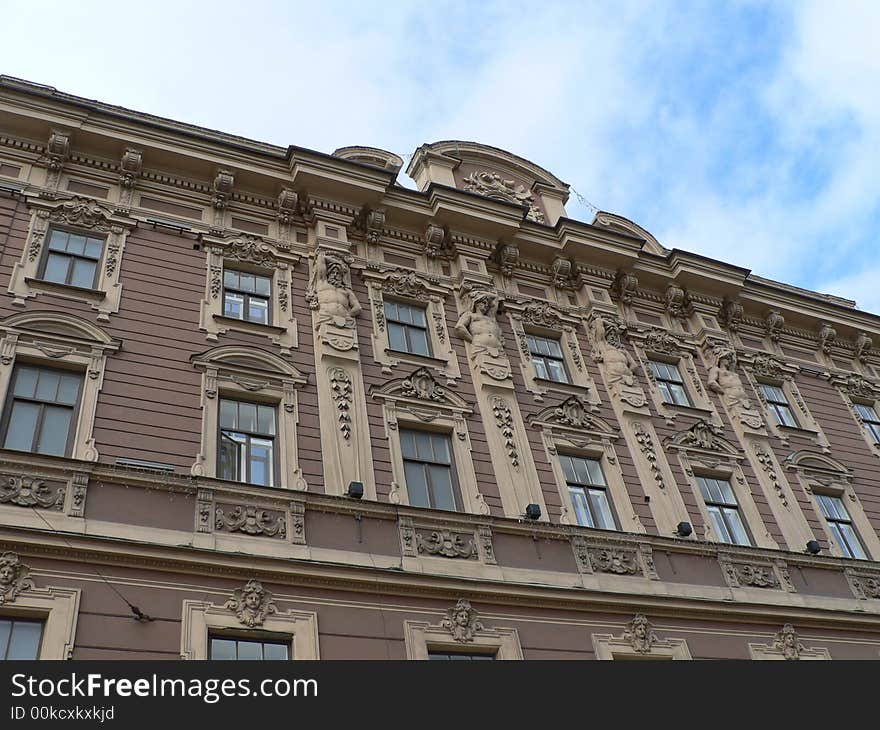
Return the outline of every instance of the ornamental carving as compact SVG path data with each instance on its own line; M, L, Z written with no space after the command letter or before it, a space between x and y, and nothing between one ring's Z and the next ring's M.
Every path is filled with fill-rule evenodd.
M823 323L819 331L819 347L822 352L827 355L831 353L831 349L837 338L837 330L828 323Z
M650 653L652 647L659 639L647 618L644 614L636 614L623 633L623 639L627 641L635 652L645 654Z
M678 356L680 353L680 346L678 340L670 333L666 330L658 328L652 328L647 333L645 339L645 346L648 351L655 353Z
M299 198L296 192L285 187L279 194L277 201L278 219L282 225L290 225L298 211Z
M423 300L427 293L427 288L423 280L414 272L395 272L390 274L382 283L382 288L383 292L412 299L418 299Z
M678 445L687 446L700 449L711 450L719 450L724 448L727 442L720 438L715 426L703 419L699 419L694 425L678 438L675 439Z
M55 130L51 130L46 149L47 165L50 171L55 172L60 171L68 157L70 152L70 145L71 137L69 132Z
M759 447L755 449L755 456L759 464L770 480L778 497L784 506L788 506L787 497L778 477L773 459L767 451Z
M271 269L275 267L276 261L271 246L258 237L246 235L231 240L225 243L223 254L224 259L249 263L259 267Z
M778 342L785 324L785 318L776 310L770 310L765 319L766 332L769 339L774 342Z
M880 599L880 574L876 573L870 574L864 574L856 573L850 569L846 569L845 572L851 587L855 596L860 599Z
M26 507L38 507L61 510L64 504L65 496L65 487L52 488L47 485L43 480L27 476L8 476L4 485L0 483L0 503L9 503Z
M737 365L737 356L735 351L727 345L718 344L713 348L712 355L714 363L709 370L707 384L709 389L721 395L722 401L727 409L739 419L741 423L750 428L757 429L763 427L763 419L755 409L739 375L736 371Z
M219 211L225 208L228 201L232 194L234 185L234 176L232 172L227 170L219 170L216 175L213 182L213 193L212 206Z
M473 357L485 353L494 358L500 358L503 354L503 337L500 325L497 320L497 314L501 303L498 295L492 292L479 290L470 294L470 306L460 317L455 327L456 331L462 338L471 343Z
M34 582L29 576L30 568L22 563L17 555L12 552L5 552L0 557L0 605L13 602L21 592L34 589Z
M380 209L372 209L363 207L353 222L354 229L362 232L368 244L374 245L379 243L381 232L385 224L386 214L384 210Z
M224 608L235 613L240 623L250 628L262 626L268 616L277 612L277 608L274 602L272 594L264 588L258 580L249 580L244 587L235 590L232 597L224 604Z
M760 377L779 379L783 377L784 372L782 363L778 360L769 355L763 354L756 354L753 358L751 367L754 373Z
M541 223L545 222L544 214L535 203L533 193L526 190L522 184L518 185L514 180L505 180L498 172L486 171L474 171L463 179L464 190L481 195L488 198L516 204L522 206L526 212L526 219Z
M63 202L60 206L48 212L48 219L54 223L103 232L109 231L109 225L107 221L109 214L105 209L90 199L74 198Z
M336 405L339 428L345 440L349 440L351 436L352 417L351 412L353 392L353 383L350 375L343 368L332 368L328 373L332 398Z
M623 304L627 305L631 304L635 297L638 289L638 279L636 275L620 268L616 273L614 280L610 288L611 295L613 299Z
M876 392L876 388L874 384L868 380L857 374L850 374L841 380L838 387L845 393L850 396L866 398L873 398Z
M419 368L401 382L401 395L427 401L441 402L446 400L447 396L447 389L438 384L431 373L427 368Z
M742 305L739 301L729 299L725 299L721 307L718 312L718 319L722 325L731 331L737 331L744 315L744 309Z
M621 575L634 575L642 572L635 552L609 548L603 548L589 551L590 565L595 572L609 573Z
M854 344L855 354L856 358L859 362L866 363L873 347L873 339L864 332L860 332L857 337Z
M554 287L558 289L578 289L578 278L575 265L571 259L560 257L556 257L552 263L551 268L552 282Z
M806 650L792 624L788 623L775 635L771 648L781 652L785 660L800 660L802 652Z
M106 276L112 276L116 270L119 260L120 244L118 239L114 238L108 243L105 266Z
M472 538L462 534L452 532L448 530L431 531L428 536L416 532L416 544L419 554L438 555L444 557L470 559L477 557L477 549Z
M519 466L519 456L515 439L515 433L512 410L507 402L502 398L494 395L490 400L490 406L492 410L496 425L500 431L504 444L505 450L513 466L515 467Z
M270 537L286 538L286 522L282 514L264 509L259 509L253 506L235 506L229 512L220 507L215 509L215 529L236 532L241 532L251 536L264 535Z
M429 223L426 228L424 239L424 250L427 257L432 258L449 258L453 253L453 248L451 244L448 228L433 223Z
M548 302L538 301L530 301L523 309L520 316L524 322L553 329L561 329L564 325L558 309Z
M624 327L613 319L595 315L591 320L590 325L594 348L594 359L603 365L604 374L609 387L620 386L631 388L635 385L634 374L636 365L634 360L622 343L621 338Z
M592 430L607 430L600 426L595 417L591 416L589 404L577 396L570 396L557 406L548 408L539 413L536 420L543 422L577 429Z
M665 294L665 304L667 312L674 318L686 318L691 313L691 304L690 297L687 291L676 284L672 283L667 288Z
M483 630L483 626L475 610L467 600L461 598L455 606L447 610L447 615L441 622L442 628L449 632L454 640L463 643L472 642L476 634Z
M140 175L142 170L143 156L142 151L130 148L126 148L121 157L119 166L120 170L119 183L124 188L130 188L134 186L136 180Z
M659 488L664 489L665 487L663 476L658 464L658 458L651 435L642 423L638 422L634 422L632 428L637 443L641 451L648 463L652 474L656 483Z
M777 589L781 586L772 566L726 563L724 567L725 575L729 584L733 587L748 587Z
M317 312L316 323L318 327L326 323L332 323L335 327L354 328L354 320L361 313L361 307L353 292L351 282L350 259L337 252L321 250L316 257L306 298L311 308Z
M500 268L504 276L511 277L519 259L519 250L516 245L499 242L493 254L492 259Z

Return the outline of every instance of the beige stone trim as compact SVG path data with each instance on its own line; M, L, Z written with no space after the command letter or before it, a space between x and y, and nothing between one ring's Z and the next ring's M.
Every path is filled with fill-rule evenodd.
M97 313L97 321L107 322L111 314L118 312L122 291L120 277L123 255L127 236L136 223L133 219L112 212L109 208L89 198L75 197L64 200L49 200L28 197L27 202L31 217L27 235L20 259L13 266L8 291L13 297L12 306L24 307L27 299L35 298L44 293L89 304ZM48 234L54 228L81 232L105 239L102 256L98 263L98 274L94 290L86 290L75 287L43 281L38 278L40 267L44 260Z
M13 602L0 605L0 617L37 619L44 622L42 639L38 659L43 660L63 660L70 659L73 653L81 592L80 589L53 587L30 589L19 593Z
M291 611L273 613L265 618L256 633L245 625L233 611L222 606L200 601L183 600L180 658L188 660L207 660L209 655L209 633L215 631L245 638L250 635L256 638L270 634L290 637L290 657L295 660L320 659L317 617L316 612Z
M71 455L74 460L98 461L93 435L93 431L98 395L102 388L107 356L118 351L120 344L99 327L70 314L53 311L33 311L13 314L0 321L0 403L5 403L15 363L19 358L47 367L66 367L83 374Z
M751 660L832 660L829 650L824 647L814 647L808 648L802 644L800 638L790 623L785 625L767 644L748 643L749 651Z
M470 605L469 601L459 600L455 606L447 610L447 615L438 625L408 620L404 622L404 635L408 660L428 660L429 651L467 652L493 654L497 660L523 660L523 655L518 633L515 628L484 627L479 615Z
M446 322L446 300L452 293L452 287L441 285L436 277L404 269L395 269L389 266L377 271L370 268L363 271L362 275L367 284L369 296L369 308L372 321L371 334L374 358L382 367L382 373L392 375L395 370L404 370L419 366L434 367L447 378L447 382L452 383L461 377L461 371ZM384 313L384 304L386 299L425 308L427 330L432 356L428 357L391 350Z
M261 335L280 348L281 354L289 355L298 345L297 321L294 313L293 298L298 295L293 290L291 272L301 258L289 250L289 246L267 241L255 235L243 234L225 238L205 237L206 267L205 295L200 304L199 328L206 333L206 339L210 342L217 342L222 334L231 331ZM266 325L237 320L223 316L224 269L248 272L271 277L270 324Z
M679 638L660 639L655 633L651 624L643 614L637 614L619 637L608 634L592 634L592 641L597 660L634 659L657 660L691 660L691 655L686 640Z
M276 355L251 346L221 346L194 358L193 365L202 372L201 404L203 412L200 450L191 469L192 475L213 477L217 475L219 400L224 397L248 401L261 402L276 406L277 433L275 443L280 462L276 486L299 490L307 489L298 461L297 435L298 407L296 390L308 381L296 368Z

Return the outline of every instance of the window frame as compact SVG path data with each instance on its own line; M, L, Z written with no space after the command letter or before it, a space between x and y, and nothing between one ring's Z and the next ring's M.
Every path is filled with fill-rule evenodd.
M614 502L610 495L610 491L607 478L602 467L602 459L581 454L570 453L566 451L558 451L557 456L564 475L565 469L561 462L563 458L576 459L593 462L601 473L603 481L602 485L590 483L573 483L566 478L566 485L569 490L569 498L572 502L573 512L577 526L593 529L611 531L620 531L620 524L615 511ZM601 491L612 522L612 527L600 527L595 524L597 520L593 514L591 501L587 495L587 509L594 524L590 525L581 524L577 518L579 513L570 492L574 488L579 488L586 492L593 490Z
M837 547L844 557L855 560L871 560L868 550L861 537L855 521L846 506L841 495L813 489L813 491L821 515L825 521ZM839 535L835 525L845 524L849 526L856 544L861 552L861 556L855 555L845 536ZM846 520L829 516L825 507L825 499L836 500L846 515Z
M701 498L710 518L713 533L720 538L719 531L713 516L712 507L718 508L719 513L727 533L733 538L733 531L727 516L727 510L733 509L747 540L747 543L717 539L717 543L743 547L755 547L755 541L749 528L748 521L745 517L735 491L728 478L721 477L704 474L695 474L694 478L697 484ZM725 483L733 498L735 503L709 501L703 488L703 483L706 479L711 481Z
M91 291L100 291L98 284L100 280L101 270L107 252L108 234L104 234L101 238L101 254L97 259L77 254L72 254L65 251L61 252L50 248L53 233L57 231L66 233L70 235L81 235L89 239L99 239L87 229L81 229L69 226L50 224L46 231L45 239L36 273L36 278L47 284ZM73 260L84 259L95 263L95 269L90 287L84 287L66 281L62 282L53 281L45 278L49 257L52 254L63 256ZM74 268L70 267L67 278L71 276Z
M11 622L10 632L5 653L5 656L0 656L0 662L5 661L11 661L8 655L12 637L16 623L40 624L40 632L36 647L36 655L30 660L36 660L40 658L42 647L44 637L46 633L46 623L45 619L32 617L8 615L0 614L0 623L7 621Z
M226 640L249 643L258 643L263 647L267 645L284 646L287 651L287 657L281 661L289 661L293 659L293 636L274 635L267 632L238 632L213 630L209 628L207 642L207 661L218 661L213 656L213 643L215 639ZM260 661L275 661L264 657ZM235 661L246 661L236 656ZM236 645L236 655L239 649Z
M762 399L776 426L785 428L802 429L802 427L794 412L783 386L768 382L758 380L757 386ZM782 401L770 397L772 396L765 389L773 389L781 394ZM788 413L791 423L784 422L784 418L780 418L780 409Z
M652 377L652 379L660 395L662 403L667 406L686 408L696 408L693 397L692 397L679 367L679 362L667 361L648 356L647 365ZM664 388L662 384L667 385L670 383L680 386L682 392L686 401L685 403L679 403L673 400L667 400ZM661 365L673 368L679 379L677 381L662 377L658 375L655 369L654 365Z
M245 323L254 325L273 326L273 303L274 297L273 276L249 271L229 266L224 266L222 274L222 292L221 313L224 318L238 320ZM226 282L226 273L234 273L240 276L244 274L268 281L270 292L266 295L248 292L242 289L229 287ZM245 312L250 312L250 299L258 299L266 303L266 322L260 322L252 320L245 316ZM242 318L227 315L227 296L230 293L242 296Z
M531 356L532 364L536 374L536 380L545 381L556 384L567 385L571 385L571 379L562 343L562 337L556 338L526 331L525 335ZM553 344L558 348L559 356L547 355L536 351L533 347L533 342L537 346L538 340ZM560 380L550 377L550 370L547 366L548 360L558 363L565 380ZM538 366L536 364L536 358L542 362L544 369L547 373L547 377L541 376Z
M865 402L855 399L851 403L860 423L861 430L873 440L874 445L880 447L880 416L877 411L875 402ZM866 420L859 408L870 408L876 420ZM877 425L877 432L871 427Z
M453 444L452 434L444 431L438 431L421 428L413 428L409 424L398 429L401 448L401 456L404 468L404 487L406 491L408 505L421 508L456 512L464 512L464 502L459 484ZM426 484L426 492L428 496L429 506L414 505L411 500L411 489L406 479L406 467L407 463L425 464L446 466L449 470L451 494L455 509L449 510L430 504L432 493L430 484ZM419 458L408 457L404 454L403 439L405 433L440 435L446 440L450 459L449 464L438 462L426 461Z
M218 397L217 440L217 461L216 472L219 479L248 485L275 488L281 465L278 443L278 411L277 404L255 400L243 400L238 397L233 397L220 393ZM251 460L250 455L252 438L261 438L269 440L266 435L258 432L249 432L239 429L235 429L235 433L240 433L246 436L247 462L247 479L233 479L222 475L223 452L222 448L224 432L232 430L223 427L222 422L223 401L234 402L237 406L241 404L251 404L257 407L267 407L272 409L273 417L273 426L275 433L271 435L272 451L270 484L262 484L251 481Z
M395 354L413 355L417 357L434 358L432 341L428 319L429 315L428 308L399 299L391 297L383 297L382 305L388 336L388 349ZM401 327L404 332L405 345L410 346L410 329L416 329L424 334L427 353L420 353L410 349L401 350L393 347L391 339L391 324ZM393 304L397 307L403 307L421 312L425 323L424 327L411 323L407 323L390 316L388 310L388 304Z

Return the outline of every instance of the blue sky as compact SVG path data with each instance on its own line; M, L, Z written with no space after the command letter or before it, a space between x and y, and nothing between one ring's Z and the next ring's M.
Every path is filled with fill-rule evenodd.
M856 299L861 308L880 313L880 95L877 90L880 73L880 2L848 0L833 2L590 2L264 2L151 2L138 11L123 3L94 1L27 3L0 0L6 29L0 48L0 71L88 97L282 145L294 144L328 152L341 146L366 143L407 156L422 142L453 138L474 140L511 150L553 171L590 202L638 221L667 246L690 250L752 269L756 274ZM573 196L567 209L572 217L591 221L593 213Z

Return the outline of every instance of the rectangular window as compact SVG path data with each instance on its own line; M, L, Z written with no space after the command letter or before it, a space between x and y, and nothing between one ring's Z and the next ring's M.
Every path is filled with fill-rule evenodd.
M564 455L560 454L559 458L565 477L578 524L583 526L616 531L617 527L609 504L605 479L599 461L594 459Z
M242 639L232 637L210 636L210 651L209 658L213 660L233 660L237 661L250 660L289 660L289 642L277 641L266 641Z
M777 386L759 383L759 388L767 403L769 409L777 425L793 427L798 427L798 423L795 418L786 396L782 388Z
M855 403L854 406L857 413L861 419L865 428L871 436L875 443L880 443L880 419L873 406L871 406Z
M388 329L389 341L389 346L392 350L430 357L432 353L428 333L426 314L425 308L392 301L384 301L384 311Z
M446 435L423 431L403 429L400 434L406 485L410 505L454 511L459 510L461 505L454 473L450 440Z
M649 361L650 368L665 403L686 406L692 406L677 365L669 363L656 361Z
M697 476L697 481L716 533L721 542L747 546L752 544L741 517L736 499L728 481L714 478Z
M219 425L219 478L267 486L274 486L275 441L276 429L276 412L274 406L226 399L221 399Z
M270 324L271 278L254 274L225 269L224 274L224 285L223 310L224 316L260 324Z
M44 623L40 621L0 618L0 660L33 660L38 659Z
M49 242L40 278L46 281L89 289L96 288L99 269L99 264L103 251L105 239L68 231L53 229L48 234Z
M532 358L532 362L538 378L563 383L570 383L565 364L563 355L559 340L550 338L527 334L526 338Z
M428 660L496 660L496 653L479 653L457 652L434 651L428 650Z
M840 549L847 557L859 559L866 559L867 557L853 526L852 521L841 498L837 496L826 495L815 493L816 498Z
M11 395L7 408L4 448L60 456L67 455L74 425L74 419L81 383L81 376L74 373L28 365L17 365L13 373Z

